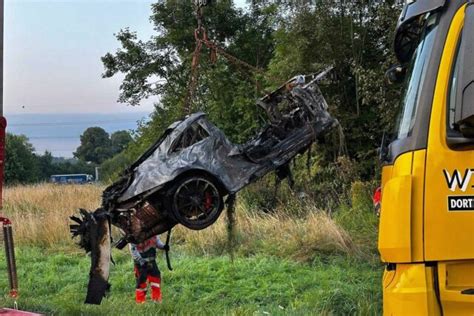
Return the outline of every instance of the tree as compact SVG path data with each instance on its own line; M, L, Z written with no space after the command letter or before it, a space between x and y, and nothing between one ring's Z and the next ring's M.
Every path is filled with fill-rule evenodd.
M27 137L23 135L14 135L8 133L6 137L6 148L5 171L5 183L9 185L14 184L20 184L33 183L38 181L40 177L40 174L37 160L35 155L33 146L29 142Z
M48 181L51 175L55 174L56 169L54 164L53 161L53 157L50 151L45 151L43 155L37 156L36 157L39 169L40 179L44 181Z
M110 138L111 140L112 151L113 155L117 154L123 151L129 144L132 140L132 138L129 132L124 130L120 131L117 131L111 134Z
M394 1L373 1L369 2L351 1L329 2L319 1L306 5L289 4L292 13L287 15L284 27L279 28L275 35L277 48L270 64L270 72L276 75L285 76L300 72L316 71L323 65L334 65L334 80L328 85L323 86L323 91L330 106L330 111L340 122L346 138L349 157L357 161L361 176L365 179L373 177L378 158L376 149L379 145L384 131L391 132L395 126L398 107L399 91L398 87L388 86L383 73L396 61L393 54L393 33L401 7ZM325 164L334 163L333 158L338 149L333 143L329 143L319 150L326 150Z
M391 64L396 62L392 52L392 35L401 7L396 1L308 1L304 3L292 1L255 0L246 11L236 9L231 1L221 1L205 8L205 23L211 40L239 59L266 70L265 75L257 75L220 57L215 64L210 63L206 49L202 53L199 71L201 75L192 110L202 110L235 142L243 142L263 123L259 118L261 114L255 106L255 100L263 94L262 88L271 88L277 82L301 73L315 73L330 65L335 67L333 79L322 88L330 106L330 111L339 121L344 131L350 159L355 161L361 177L367 179L373 178L377 159L377 151L382 133L394 128L398 107L399 89L388 86L384 79L384 72ZM121 88L120 100L136 106L144 97L159 96L160 100L149 122L138 128L135 142L130 145L124 156L131 162L155 140L171 122L183 116L184 99L188 92L192 55L195 45L193 30L196 24L192 5L187 1L161 0L152 6L151 20L157 32L149 41L140 41L135 33L127 29L118 32L117 38L122 47L114 53L108 53L102 59L105 68L104 77L110 77L120 73L125 75ZM339 149L332 140L318 147L321 158L317 160L323 165L335 164Z
M184 101L188 92L192 56L195 46L194 30L196 26L192 3L188 1L161 0L152 5L152 13L151 20L158 33L147 41L142 41L137 38L137 34L128 29L122 30L116 36L122 47L114 53L108 53L102 59L105 69L103 76L107 78L120 73L125 75L121 88L119 101L137 105L144 98L151 96L160 96L160 103L153 114L149 123L138 129L137 143L131 146L130 152L136 157L158 137L170 123L189 113L184 113ZM237 142L244 142L262 124L261 115L255 101L263 92L259 91L268 84L265 79L246 68L221 58L213 65L208 57L209 50L204 47L201 55L199 71L201 75L196 91L192 111L205 111L211 120L221 128L229 138ZM272 36L278 11L276 6L262 8L254 5L249 12L234 8L232 1L219 1L205 8L205 23L210 39L233 55L250 64L264 69L271 59L274 43Z
M113 152L110 138L108 133L103 129L99 127L90 127L80 136L81 144L73 154L79 159L86 162L92 162L97 164L101 163L112 156Z
M120 173L124 171L128 166L130 162L124 152L122 152L117 154L111 158L103 162L100 167L100 181L107 183L111 182L119 177Z
M72 174L79 173L94 174L95 165L79 160L72 159L56 160L48 150L42 155L38 155L34 153L34 148L29 142L27 137L23 135L19 135L7 134L6 139L5 181L7 185L36 183L43 181L49 181L51 175L56 174Z

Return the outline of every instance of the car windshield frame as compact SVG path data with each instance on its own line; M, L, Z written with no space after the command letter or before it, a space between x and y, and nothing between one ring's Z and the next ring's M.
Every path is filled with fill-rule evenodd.
M173 139L172 143L168 151L168 154L177 154L186 149L196 144L209 138L211 135L210 131L202 124L200 119L197 119L191 123L178 135L177 135L175 139ZM200 130L204 132L205 132L205 136L198 140L194 140L193 144L189 144L184 147L178 147L179 144L182 140L186 133L187 133L195 127ZM197 134L197 131L193 131L196 132Z
M403 89L402 105L398 121L396 128L395 135L398 140L407 138L411 136L417 115L422 87L426 80L426 76L438 28L439 18L439 14L427 14L425 18L426 24L422 33L420 41L413 55L411 62L407 68L407 72Z

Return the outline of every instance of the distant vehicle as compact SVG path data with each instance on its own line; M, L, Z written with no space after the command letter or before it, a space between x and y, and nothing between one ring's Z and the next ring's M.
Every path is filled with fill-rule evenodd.
M88 174L65 174L63 175L51 175L50 177L50 181L51 183L60 184L82 184L91 183L93 180L93 176Z

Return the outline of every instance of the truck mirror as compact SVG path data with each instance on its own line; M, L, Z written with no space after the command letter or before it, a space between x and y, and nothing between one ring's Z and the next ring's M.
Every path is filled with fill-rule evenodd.
M404 81L406 73L406 68L401 66L402 65L395 65L397 66L393 66L386 71L385 76L387 80L390 84L394 84L401 83Z
M459 52L460 72L457 86L456 97L457 102L455 110L455 125L464 136L470 138L474 137L474 1L470 0L467 5L465 15L465 20L462 35L462 41Z
M427 13L434 12L441 9L445 6L447 0L407 0L399 19L396 31L394 45L395 53L398 59L402 63L408 63L415 51L418 45L420 37L419 35L424 25L419 18Z

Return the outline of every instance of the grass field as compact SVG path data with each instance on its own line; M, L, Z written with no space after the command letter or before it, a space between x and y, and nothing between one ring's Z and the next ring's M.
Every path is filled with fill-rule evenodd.
M378 315L381 308L381 267L373 251L367 251L367 245L358 245L362 239L352 233L350 225L345 229L324 213L311 209L298 218L278 213L263 216L245 209L240 203L237 209L236 245L233 249L234 261L229 256L225 215L212 227L199 233L180 228L175 230L171 255L174 271L167 271L165 262L160 255L159 262L163 275L164 302L160 305L149 303L138 306L133 302L134 282L131 259L127 251L114 250L115 265L111 275L112 291L101 306L87 306L83 304L88 277L89 257L80 252L70 240L67 229L68 217L77 207L94 208L99 204L101 188L92 186L42 186L9 188L6 192L5 213L15 221L15 234L20 290L19 307L28 310L57 315L215 314L244 315L312 314L331 315ZM0 293L8 293L6 276L0 276ZM13 306L13 302L3 294L0 298L0 306ZM3 249L0 253L0 271L6 271Z

